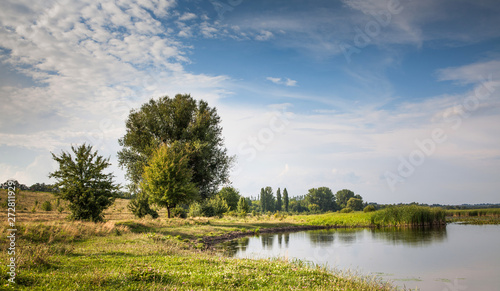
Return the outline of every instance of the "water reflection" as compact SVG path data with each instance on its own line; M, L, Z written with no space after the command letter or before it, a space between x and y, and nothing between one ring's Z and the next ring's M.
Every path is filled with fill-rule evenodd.
M438 228L403 229L393 228L369 229L342 229L316 230L303 232L310 242L312 247L329 247L336 243L346 246L352 245L368 239L375 241L385 241L389 242L393 245L403 245L411 247L418 247L446 241L447 237L446 227ZM273 250L276 239L278 249L289 249L290 235L295 233L279 233L277 234L262 234L258 236L263 250ZM234 256L238 251L245 252L250 242L250 237L244 237L220 244L227 251L229 255Z
M371 234L373 239L378 240L390 241L394 245L403 245L413 247L421 247L423 246L446 241L447 237L446 227L440 227L438 228L431 228L399 229L387 229L389 228L381 229L371 229Z
M259 237L261 237L262 248L265 250L271 250L273 247L274 237L278 235L274 234L263 234Z
M224 242L220 244L220 247L222 247L228 256L234 256L239 252L244 252L246 251L250 241L250 237L244 237L237 239L233 240Z
M382 240L391 242L394 245L402 244L408 246L418 247L434 243L442 242L446 240L447 236L445 227L440 228L428 228L406 229L391 228L371 229L343 229L321 230L308 231L307 236L310 241L312 246L324 246L333 245L335 241L336 241L344 245L350 245L366 240L368 236L375 240Z

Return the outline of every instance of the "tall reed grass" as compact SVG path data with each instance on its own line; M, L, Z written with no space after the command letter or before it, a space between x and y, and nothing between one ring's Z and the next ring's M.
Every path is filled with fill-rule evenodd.
M374 212L371 218L371 224L379 226L421 226L444 225L446 222L446 211L440 208L435 208L413 205L404 205L402 206L393 206Z
M498 208L490 208L488 209L477 209L457 210L447 210L446 213L448 216L463 217L494 216L500 216L500 209Z

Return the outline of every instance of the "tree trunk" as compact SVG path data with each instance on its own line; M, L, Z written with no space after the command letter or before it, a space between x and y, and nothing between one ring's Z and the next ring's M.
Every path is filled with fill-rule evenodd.
M170 218L171 218L170 209L170 207L167 207L167 217Z

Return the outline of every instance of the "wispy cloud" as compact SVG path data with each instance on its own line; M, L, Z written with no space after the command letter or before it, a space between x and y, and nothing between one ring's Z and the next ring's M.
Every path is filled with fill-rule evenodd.
M266 80L270 81L275 84L289 86L294 87L292 86L297 86L297 82L298 81L287 78L283 78L267 77Z

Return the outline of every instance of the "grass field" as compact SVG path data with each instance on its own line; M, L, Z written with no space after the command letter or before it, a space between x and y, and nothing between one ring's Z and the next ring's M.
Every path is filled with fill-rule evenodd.
M65 210L43 211L40 205L49 200L54 207L57 202L51 193L22 192L17 195L16 214L16 265L17 271L16 284L8 284L7 263L10 257L5 250L0 256L0 289L5 290L232 290L236 289L251 290L395 290L391 285L372 278L329 270L299 261L289 261L285 259L263 260L233 259L211 250L204 250L203 237L216 236L237 231L258 231L265 228L283 227L307 223L314 216L258 216L245 219L228 217L220 219L194 218L182 219L166 219L163 210L159 219L135 219L126 207L128 201L120 199L105 213L106 223L68 221L64 218L70 214ZM0 224L2 235L6 239L9 227L7 223L7 209L2 206L5 215ZM6 191L0 191L0 204L6 200ZM3 251L9 247L5 239L0 243ZM58 207L68 207L60 201Z

